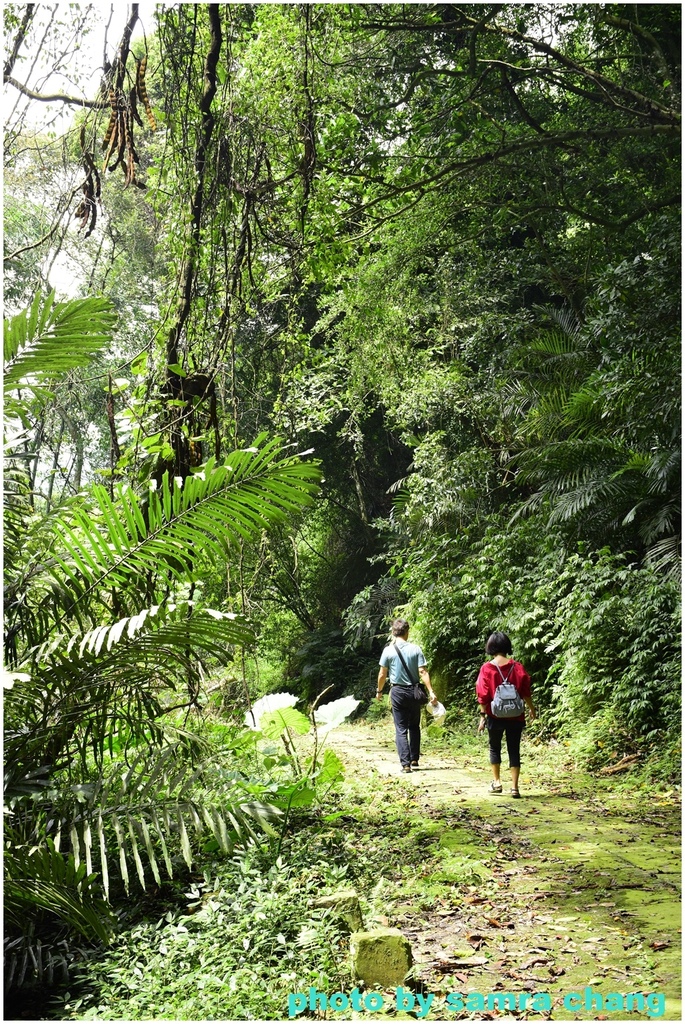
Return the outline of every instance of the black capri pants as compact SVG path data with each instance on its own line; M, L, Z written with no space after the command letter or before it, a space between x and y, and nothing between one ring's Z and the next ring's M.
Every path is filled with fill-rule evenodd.
M488 715L487 722L489 745L489 763L494 764L501 764L501 750L503 734L505 735L509 760L509 768L520 767L520 745L524 722L516 719L498 719Z

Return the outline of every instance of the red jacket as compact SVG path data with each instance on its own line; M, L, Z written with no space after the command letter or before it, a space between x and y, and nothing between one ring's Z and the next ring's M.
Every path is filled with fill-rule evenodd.
M491 662L486 662L481 668L476 683L476 693L479 704L484 706L489 716L493 717L490 711L491 702L494 698L496 688L503 681L496 665ZM521 663L514 660L500 666L503 677L513 684L522 699L530 698L531 692L531 684L530 677ZM525 721L525 713L521 715L508 721Z

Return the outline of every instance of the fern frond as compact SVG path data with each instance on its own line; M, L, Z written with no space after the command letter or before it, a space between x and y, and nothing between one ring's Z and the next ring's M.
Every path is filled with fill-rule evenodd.
M254 537L312 500L320 474L317 466L283 455L279 441L271 441L259 447L235 452L220 466L211 459L202 470L181 483L165 475L158 489L151 488L143 501L127 486L119 486L114 502L104 487L96 486L93 491L98 508L72 507L70 522L63 520L58 529L58 552L54 553L50 571L56 582L69 585L73 595L70 615L75 606L111 586L129 590L136 579L149 575L171 581L187 579L199 550L223 558L230 546Z
M578 341L576 333L569 333L565 331L552 329L538 335L529 342L527 347L531 351L555 357L575 356L578 350Z
M580 332L582 325L575 311L566 304L560 308L538 304L533 307L539 313L542 320L552 321L558 325L564 335L571 336Z
M679 535L673 535L660 540L649 548L646 554L646 561L655 568L661 571L675 582L679 582L681 577L681 543Z
M18 845L7 846L4 855L4 868L5 920L19 930L24 927L27 914L39 910L58 917L86 938L108 942L112 934L115 919L106 903L96 892L94 874L88 874L85 865L78 863L74 853L64 856L57 850L53 841L48 838L44 845L25 848Z
M607 503L618 495L625 493L625 489L619 480L604 477L596 478L585 477L582 482L582 487L565 490L554 499L549 518L549 523L567 522L582 511Z
M34 764L49 750L51 763L71 767L94 756L99 764L116 735L128 734L124 746L136 743L147 732L150 743L163 734L158 720L165 710L156 695L166 686L173 692L179 684L186 688L198 675L198 665L211 658L224 665L231 658L235 645L249 645L255 638L244 617L170 602L87 632L57 637L29 652L24 667L30 675L29 683L17 678L6 693L5 720L7 729L5 751L8 765Z
M70 856L79 872L86 878L88 857L98 861L105 895L109 895L110 881L116 865L125 890L130 891L133 876L144 890L148 883L148 872L159 885L163 868L168 877L174 877L170 847L176 846L189 868L193 862L192 832L202 837L208 830L224 853L230 853L236 845L250 840L261 844L265 834L274 835L273 822L282 814L273 804L254 798L254 783L250 786L234 772L223 772L213 759L193 765L179 758L183 743L161 749L140 751L123 777L116 773L89 791L87 802L63 799L59 815L59 832L69 835ZM81 797L87 792L81 786Z
M31 387L34 382L44 383L76 367L86 365L98 351L110 344L116 320L112 303L107 298L91 297L56 303L54 290L45 299L37 293L30 308L4 322L3 348L4 356L4 388L6 392L22 387Z

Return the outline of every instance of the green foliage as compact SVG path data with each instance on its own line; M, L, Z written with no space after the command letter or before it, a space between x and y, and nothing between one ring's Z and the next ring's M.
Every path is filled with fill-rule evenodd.
M111 304L107 299L92 297L56 303L54 290L45 298L38 292L29 308L4 322L3 348L5 392L21 388L32 390L36 383L43 384L75 367L86 365L96 353L109 343L116 320Z
M311 500L317 474L316 468L291 457L279 458L280 445L271 441L261 447L234 453L219 467L211 460L203 469L182 483L165 475L158 489L151 487L142 501L127 484L116 487L116 498L111 498L103 486L95 486L86 500L80 497L66 506L53 522L36 521L26 543L32 557L15 569L9 584L7 605L13 628L21 627L32 645L44 640L53 626L73 618L80 624L88 614L96 621L102 607L109 608L108 586L117 588L118 608L140 609L140 591L152 597L191 577L193 564L200 549L222 558L229 544L250 538L271 523L283 520L288 512Z
M159 922L145 921L136 925L116 942L104 957L81 972L83 985L59 1007L64 1019L170 1018L179 1019L281 1019L289 992L315 985L324 991L336 991L347 984L344 963L344 935L329 911L314 910L313 903L323 891L321 874L329 874L329 865L319 852L319 859L301 855L290 864L280 860L270 867L253 851L205 870L204 880L192 882L183 910L170 911Z
M278 810L261 799L265 788L256 783L247 788L235 772L214 770L208 784L208 766L188 752L188 741L173 739L163 721L179 684L186 686L186 707L196 703L203 658L226 662L236 645L249 643L254 635L239 616L168 599L168 594L192 581L194 557L202 548L222 558L229 545L250 540L312 498L317 471L260 439L261 446L237 452L220 467L212 461L183 483L166 477L141 501L128 484L107 490L99 485L63 506L53 518L17 521L24 543L9 576L6 645L11 660L24 668L10 679L5 711L6 798L11 828L4 862L12 909L8 939L27 955L33 939L50 938L50 917L89 940L109 938L105 903L91 892L99 884L107 897L114 869L127 892L133 869L142 888L146 886L145 860L157 885L162 863L170 876L174 847L189 867L193 859L188 826L201 837L208 831L224 854L248 837L259 842ZM49 310L35 302L28 317L16 318L5 340L11 363L8 373L16 384L30 383L35 363L20 353L49 320ZM70 304L76 317L70 328L95 322L90 299ZM85 337L71 363L44 361L53 374L91 351L93 337ZM60 341L59 331L45 336L48 356ZM120 757L131 758L123 775L117 769ZM27 973L23 962L15 976L23 982ZM59 851L63 837L68 837L69 853ZM99 860L99 878L92 872L94 856Z
M345 648L342 630L335 627L323 627L308 634L304 643L292 654L291 671L300 677L303 695L310 700L316 694L331 688L331 696L341 696L356 689L364 689L370 687L370 663L366 655Z
M481 544L464 557L458 573L441 573L439 562L406 576L422 582L414 601L415 620L425 641L430 662L464 710L474 705L473 686L489 632L503 629L512 639L515 657L523 661L533 677L534 700L545 724L565 736L588 735L584 725L591 722L597 735L582 753L598 766L611 754L639 752L647 757L678 733L680 726L680 688L671 684L678 674L679 589L653 569L636 565L606 549L591 555L564 553L549 536L545 551L540 546L534 523L518 524L507 534L492 526Z
M260 720L260 730L268 739L278 740L285 729L291 729L302 735L308 732L311 726L309 719L294 708L290 707L265 713Z
M573 736L575 725L592 721L599 749L591 752L593 763L603 760L601 749L611 746L613 754L650 753L680 731L680 688L673 684L679 673L680 646L676 641L679 631L678 589L647 569L639 570L605 551L591 559L575 556L569 560L559 582L572 581L573 587L557 604L554 635L549 647L556 653L549 675L554 681L552 720L562 724L565 734Z
M223 712L265 681L245 672L245 647L270 660L268 687L290 680L308 699L332 686L331 699L372 682L375 646L395 605L407 607L441 683L468 707L485 637L492 628L506 628L532 675L545 726L581 740L592 762L673 745L677 705L671 700L679 561L680 466L679 13L672 4L616 12L603 4L496 6L258 4L159 8L156 37L148 39L151 97L166 126L162 139L139 139L141 190L104 176L98 229L88 241L52 231L68 213L83 178L83 148L100 142L110 111L82 107L63 146L45 134L31 140L17 120L9 130L9 295L15 301L47 275L58 253L72 256L83 300L36 297L5 325L6 409L12 421L6 475L6 656L17 673L7 696L6 749L13 830L7 870L35 847L36 870L59 871L48 844L62 830L72 903L51 895L67 926L93 941L83 915L93 850L116 888L190 861L192 830L208 849L230 851L237 841L269 835L270 821L244 808L261 800L285 811L276 843L284 842L292 807L310 807L341 770L329 752L298 752L293 735L309 721L293 708L265 717L265 728L283 747L253 751L238 779L230 774L250 742L234 735L212 788L207 782L207 750L169 730L175 711L197 712L206 676L238 655ZM62 934L47 935L47 907L30 898L29 861L18 873L28 921L14 975L24 981L36 940L58 953ZM64 52L64 20L44 28L52 52ZM208 59L217 18L222 30L215 80ZM73 373L99 351L93 386ZM260 1015L253 999L237 995L230 1012ZM314 446L321 471L292 454ZM245 961L234 976L256 980Z
M24 927L27 914L31 915L36 909L57 916L85 937L108 942L112 935L114 919L108 904L99 896L95 876L72 852L65 858L58 850L52 840L47 840L44 847L15 847L7 851L4 890L5 919L12 930L20 930Z

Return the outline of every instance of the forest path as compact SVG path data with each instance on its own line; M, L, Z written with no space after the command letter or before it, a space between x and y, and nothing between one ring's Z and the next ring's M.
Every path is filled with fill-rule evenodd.
M332 732L328 741L354 774L378 774L381 793L390 802L405 794L408 816L419 812L426 827L417 836L417 861L401 876L389 880L378 896L390 925L400 928L412 944L417 976L426 992L437 994L429 1019L456 1019L439 997L448 992L538 991L551 994L552 1019L681 1020L681 899L680 809L667 801L635 802L603 780L595 785L586 776L573 779L550 778L536 765L533 779L527 772L524 747L520 802L511 800L508 770L503 770L504 795L488 795L490 773L485 745L478 761L473 755L457 758L432 747L425 737L420 769L407 775L400 772L391 720L374 725L361 723ZM564 1009L563 996L590 988L595 995L594 1006ZM643 1012L635 1012L624 1001L625 994L644 993Z

